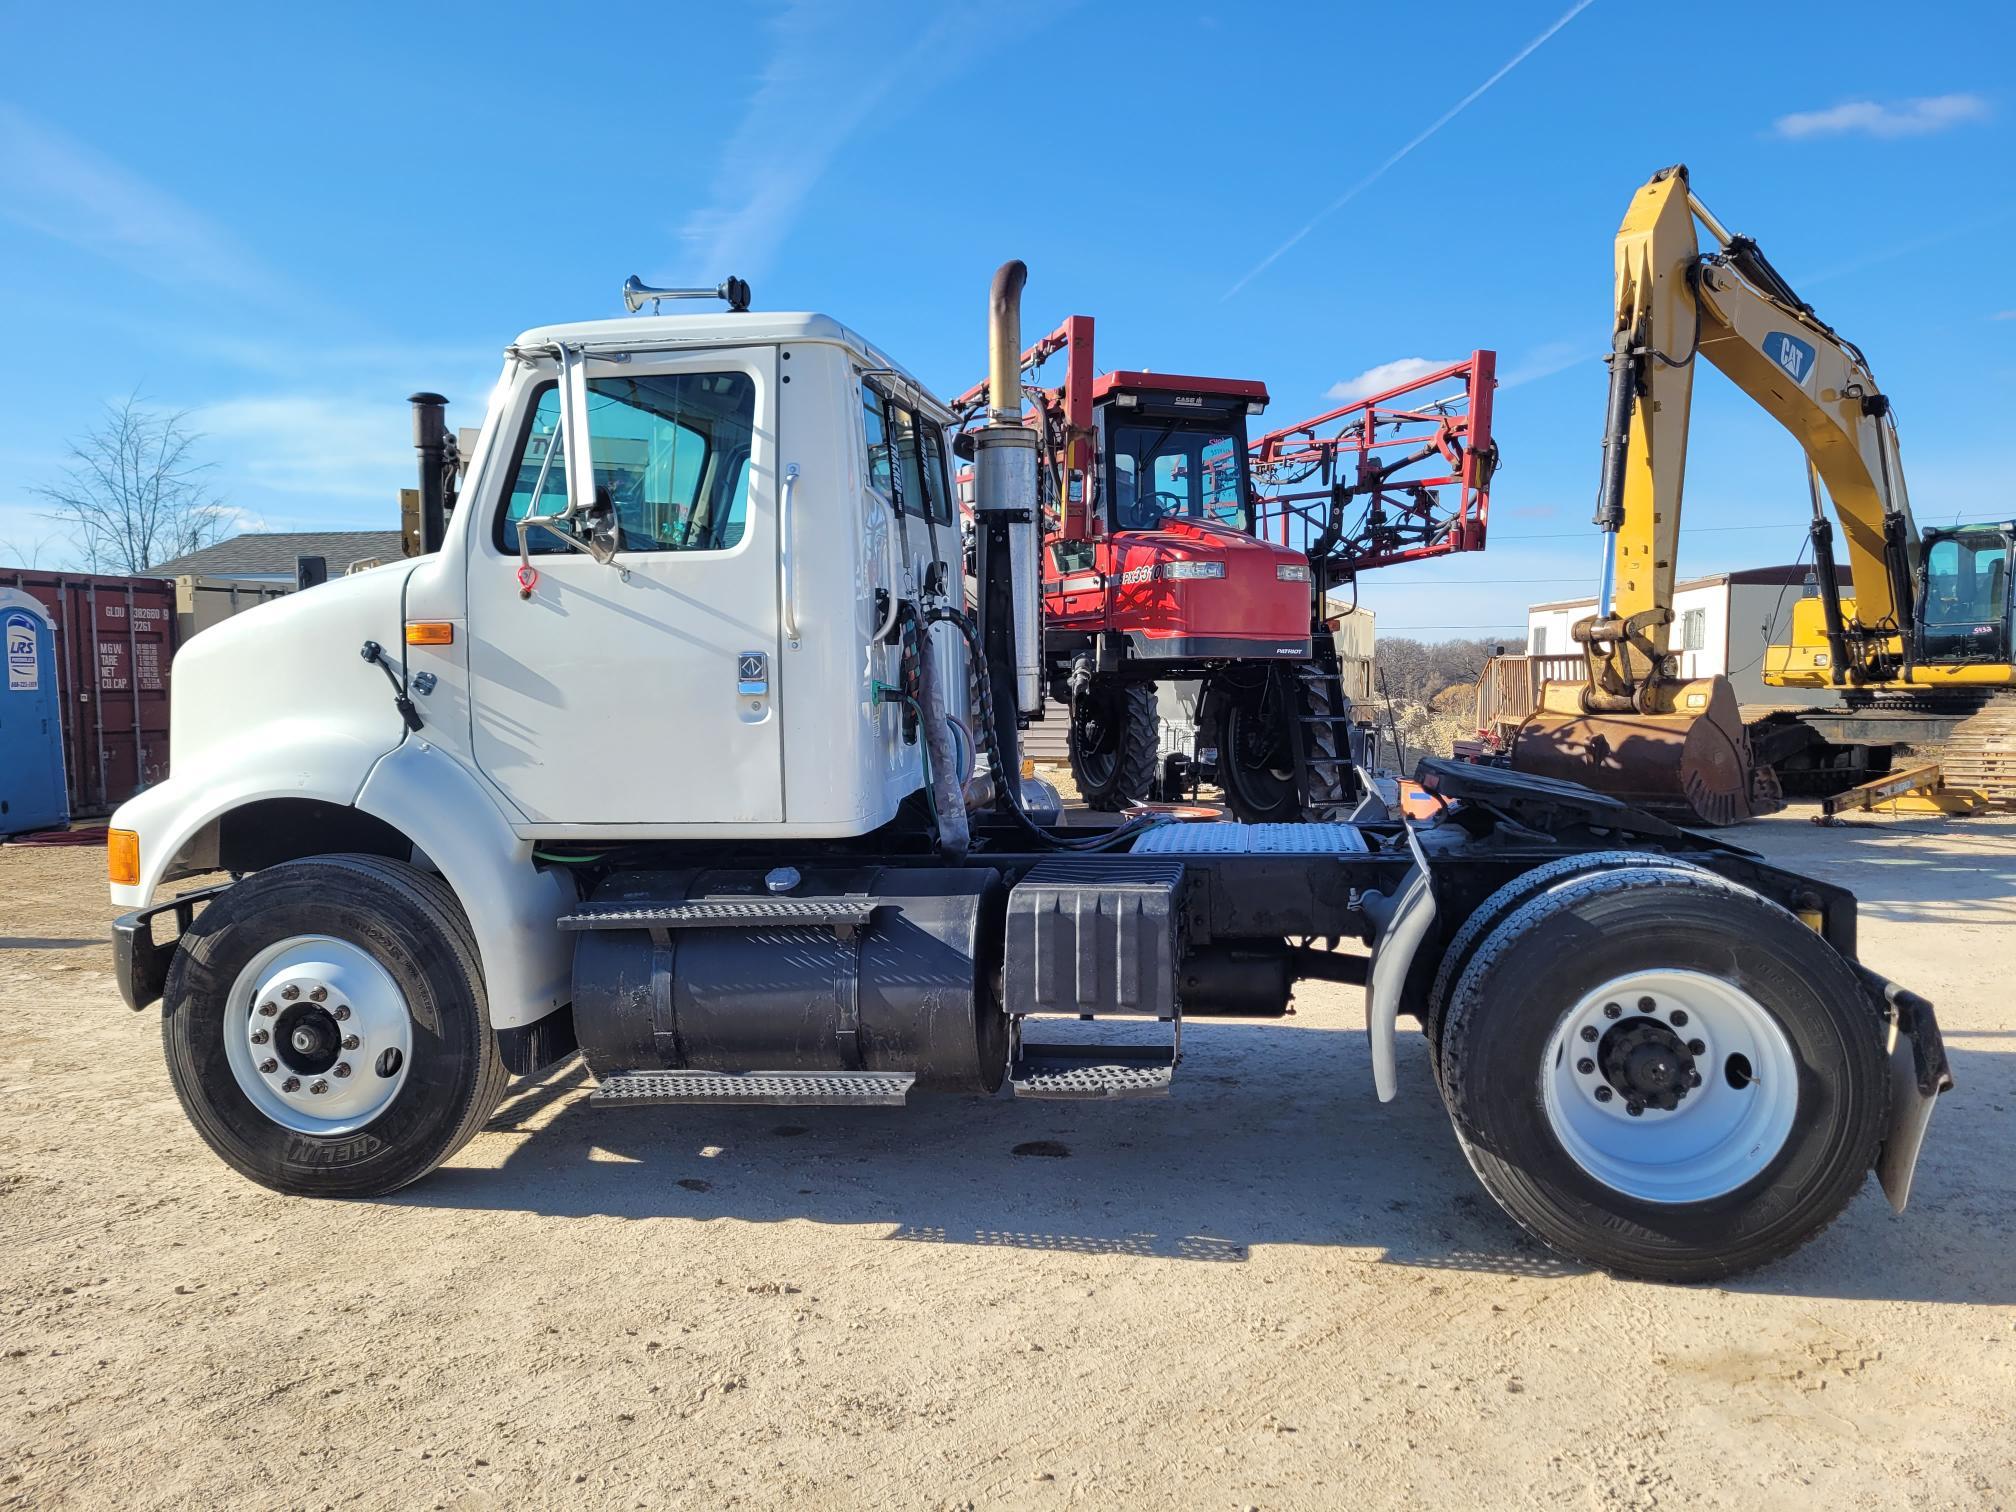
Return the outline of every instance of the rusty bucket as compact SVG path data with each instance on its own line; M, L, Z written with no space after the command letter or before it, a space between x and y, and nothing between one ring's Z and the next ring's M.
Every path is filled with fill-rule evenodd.
M1548 682L1536 708L1514 732L1510 763L1515 770L1576 782L1679 823L1714 826L1734 824L1780 808L1774 772L1757 768L1733 690L1725 677L1715 677L1678 684L1665 691L1653 713L1584 713L1581 706L1582 682Z

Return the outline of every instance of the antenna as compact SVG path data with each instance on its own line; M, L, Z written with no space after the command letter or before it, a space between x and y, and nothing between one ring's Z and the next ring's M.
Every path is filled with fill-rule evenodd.
M720 299L727 303L731 311L739 313L748 311L751 297L750 285L744 280L731 276L714 288L663 288L647 286L633 273L622 286L622 296L627 310L634 314L648 301L656 314L661 301L668 299Z

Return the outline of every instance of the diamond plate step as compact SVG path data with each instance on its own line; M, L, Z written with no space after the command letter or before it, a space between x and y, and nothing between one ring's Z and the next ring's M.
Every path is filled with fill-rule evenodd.
M1010 1071L1009 1087L1016 1098L1079 1099L1168 1096L1174 1076L1170 1049L1158 1046L1051 1044L1025 1044Z
M619 1073L605 1078L589 1098L591 1105L606 1108L663 1105L854 1106L903 1106L916 1078L912 1073L845 1072L813 1073L755 1071L735 1073L674 1071Z
M558 919L559 928L572 931L649 928L801 928L854 927L868 923L881 900L849 897L763 898L752 897L641 904L616 901L584 903Z

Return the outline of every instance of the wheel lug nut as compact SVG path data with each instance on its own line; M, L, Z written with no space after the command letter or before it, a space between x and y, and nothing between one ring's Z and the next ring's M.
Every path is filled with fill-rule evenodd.
M1636 1100L1627 1101L1627 1113L1632 1116L1641 1116L1644 1110L1644 1104Z
M1651 1014L1656 1008L1656 1002L1651 996L1642 996L1638 1001L1637 1006L1641 1013Z
M277 1070L278 1062L272 1058L268 1058L259 1063L259 1070L265 1074L270 1074Z
M291 984L284 988L281 994L281 998L291 1001L298 999L301 994L300 987Z
M288 1076L282 1084L282 1090L289 1093L299 1090L301 1084L298 1077Z
M277 1005L270 1001L260 1005L257 1011L260 1015L270 1017L278 1013Z
M1622 1011L1619 1004L1613 1002L1605 1004L1602 1011L1605 1017L1614 1019L1620 1017Z
M269 1030L262 1028L253 1032L250 1038L253 1044L266 1044L270 1038Z
M352 1050L359 1048L361 1041L357 1035L352 1034L345 1037L342 1041L342 1048Z
M339 1004L333 1011L334 1018L339 1021L347 1021L351 1016L351 1011L348 1005Z
M318 985L310 991L309 996L310 1000L318 1003L326 1000L329 992L325 986Z
M1592 1074L1595 1070L1595 1063L1592 1059L1585 1057L1578 1060L1577 1065L1577 1071L1582 1075Z
M348 1062L340 1062L333 1068L333 1074L339 1078L348 1078L352 1073L352 1068Z
M318 1078L308 1087L311 1094L319 1095L327 1092L328 1086L326 1079Z
M1594 1095L1598 1101L1607 1103L1613 1099L1614 1094L1611 1088L1607 1086L1600 1086L1595 1089Z
M1585 1025L1580 1032L1581 1038L1586 1042L1595 1042L1599 1037L1599 1033L1594 1025Z
M1690 1054L1697 1056L1704 1054L1706 1049L1705 1041L1696 1038L1689 1041L1687 1047Z
M1683 1027L1689 1022L1689 1014L1683 1009L1675 1009L1670 1015L1670 1022L1676 1027Z

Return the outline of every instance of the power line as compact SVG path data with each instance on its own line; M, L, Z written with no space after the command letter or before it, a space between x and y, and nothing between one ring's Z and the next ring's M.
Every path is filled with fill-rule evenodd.
M1494 532L1489 536L1490 541L1576 538L1595 539L1597 534L1591 527L1582 530L1555 532L1499 534ZM1681 527L1681 534L1741 531L1774 530L1787 530L1796 528L1781 522L1768 524Z
M1569 577L1468 579L1401 578L1382 576L1377 581L1382 586L1438 586L1519 585L1582 583L1588 580L1587 574Z

